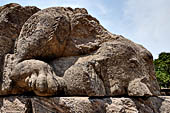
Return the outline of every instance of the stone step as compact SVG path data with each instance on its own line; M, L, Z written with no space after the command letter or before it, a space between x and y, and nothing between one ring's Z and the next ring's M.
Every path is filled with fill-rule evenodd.
M32 96L34 97L28 96L30 97L24 96L12 96L8 97L1 97L0 100L0 112L3 113L123 113L121 112L130 113L139 113L137 112L144 113L170 113L170 97L166 96L152 97L107 97L99 98L79 97L42 97Z

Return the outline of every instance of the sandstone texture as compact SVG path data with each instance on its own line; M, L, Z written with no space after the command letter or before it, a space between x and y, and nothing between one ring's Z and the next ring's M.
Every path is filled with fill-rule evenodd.
M5 54L9 53L13 53L14 48L14 44L17 37L19 36L20 32L21 29L26 20L35 13L40 10L39 8L32 6L23 7L18 4L10 3L12 4L8 4L4 6L1 6L0 9L0 76L1 74L2 75L2 67L3 69L4 58ZM1 76L1 78L2 80L2 76Z
M31 16L24 24L22 28L19 36L16 41L14 54L7 54L5 58L4 71L3 75L4 79L4 84L2 84L2 92L14 94L18 94L29 91L33 91L36 95L45 96L62 94L65 95L76 95L99 96L113 96L118 95L141 96L146 96L159 95L159 87L155 77L154 69L152 61L152 54L140 45L134 43L122 36L112 34L102 27L96 19L87 13L86 9L75 9L60 7L52 7L40 11Z
M156 79L154 70L152 54L142 46L131 41L120 35L113 34L106 30L95 17L91 16L85 8L77 8L73 9L69 7L53 7L41 10L32 6L23 7L17 4L10 4L0 7L0 27L0 47L0 53L1 79L0 95L4 97L1 98L1 106L0 108L2 113L12 112L21 113L139 113L166 113L170 112L169 105L169 97L160 97L160 88Z
M150 97L144 98L140 97L136 98L136 97L129 98L125 97L113 98L114 97L106 98L99 98L79 97L47 97L23 97L13 96L11 97L1 98L0 105L0 111L3 113L170 113L170 108L169 110L170 102L170 97Z

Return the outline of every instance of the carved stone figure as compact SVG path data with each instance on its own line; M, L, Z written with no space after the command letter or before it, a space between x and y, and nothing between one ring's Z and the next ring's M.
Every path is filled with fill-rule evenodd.
M28 92L32 91L38 95L42 96L57 95L77 95L100 96L106 96L125 95L134 96L159 95L159 87L155 77L153 64L152 63L152 55L145 48L126 39L122 36L112 34L101 26L97 19L88 14L85 9L76 9L60 7L51 7L37 12L26 21L21 30L20 34L15 43L15 47L14 54L10 54L6 55L4 70L4 83L1 88L5 92L9 92L13 94Z
M120 113L124 112L133 113L169 113L170 98L160 96L160 89L156 79L153 64L153 59L151 53L142 46L127 39L120 35L112 34L103 27L102 27L97 19L88 14L87 9L79 8L74 9L67 7L55 7L49 8L39 11L40 9L30 6L23 7L13 3L0 7L0 76L1 83L0 92L0 112L5 113L9 112L30 113L50 113L54 112L59 113L113 113ZM17 94L14 96L10 95L12 94ZM38 97L40 96L48 96L46 97Z
M4 61L4 56L8 53L13 53L14 48L14 44L16 39L19 35L21 29L26 20L35 13L40 10L40 9L34 6L29 6L23 7L18 4L14 3L12 3L2 6L0 6L0 82L2 78L3 65Z

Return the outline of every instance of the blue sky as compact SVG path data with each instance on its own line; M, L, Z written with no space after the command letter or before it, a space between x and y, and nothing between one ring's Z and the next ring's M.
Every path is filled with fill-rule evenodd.
M153 54L154 58L157 58L159 53L162 52L169 52L170 50L170 0L0 0L0 6L1 6L8 3L18 3L22 5L22 6L26 6L30 5L32 6L36 6L42 9L49 7L58 6L69 6L74 8L78 7L82 8L86 8L90 14L97 18L103 26L111 32L115 34L120 34L133 41L137 43L141 44L146 48Z

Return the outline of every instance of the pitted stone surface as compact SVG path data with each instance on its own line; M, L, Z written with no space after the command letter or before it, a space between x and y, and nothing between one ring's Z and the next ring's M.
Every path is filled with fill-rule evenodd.
M0 105L1 103L0 109L2 113L7 113L7 112L11 113L15 112L16 113L169 113L170 111L169 107L170 105L170 97L150 97L146 98L140 97L137 98L133 97L130 98L126 97L120 97L112 98L114 97L100 98L79 97L26 97L22 97L15 96L11 97L1 98L1 100Z
M6 55L3 75L5 79L2 88L2 94L6 93L11 94L20 94L32 91L37 95L44 96L63 94L61 95L76 95L99 96L114 96L118 95L141 96L145 96L160 95L159 88L155 75L153 64L153 59L151 53L141 46L119 35L112 34L102 27L97 19L88 14L87 10L78 8L76 9L60 7L52 7L40 11L31 16L25 23L22 28L19 36L16 41L14 54L10 54Z
M3 73L1 79L1 86L0 95L4 95L0 99L0 112L5 113L9 112L22 113L104 113L170 113L170 108L169 97L159 97L160 93L160 89L155 76L152 54L142 46L131 41L120 35L112 34L103 27L97 19L88 14L87 10L83 8L77 8L73 9L69 7L54 7L41 10L35 7L23 7L17 4L10 4L0 7L0 33L0 69ZM40 96L54 96L52 97L38 97ZM9 96L14 94L19 96Z
M4 58L7 53L14 53L14 44L16 39L19 35L21 29L26 20L35 13L41 9L38 8L33 6L29 6L23 7L18 4L14 3L12 3L0 7L0 80L2 83L2 74L4 62Z

